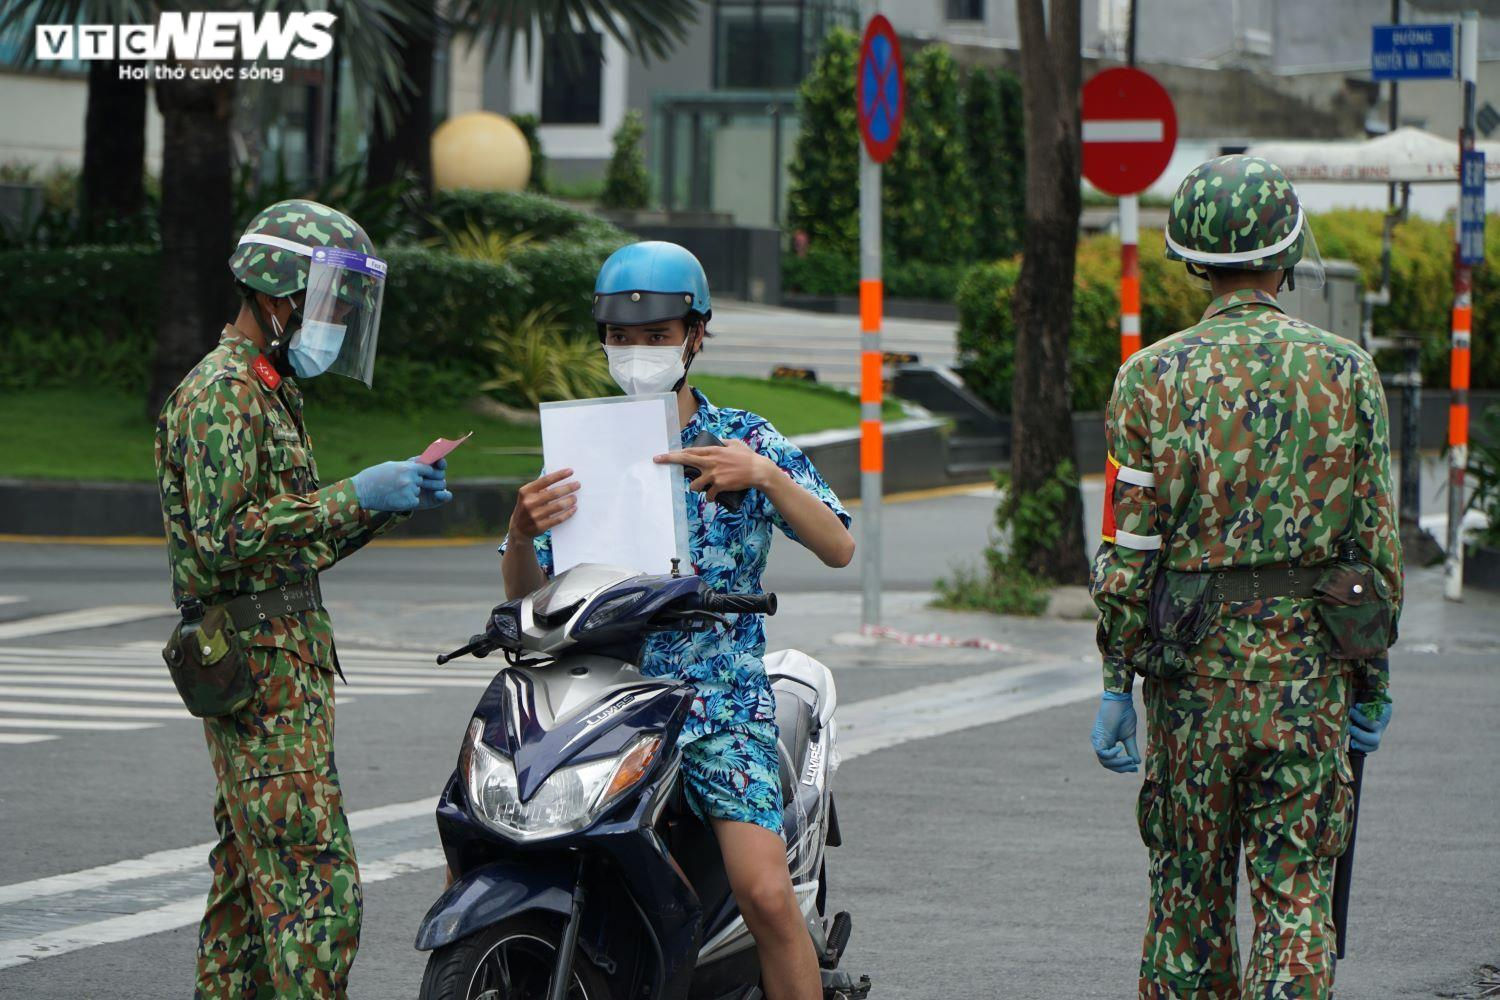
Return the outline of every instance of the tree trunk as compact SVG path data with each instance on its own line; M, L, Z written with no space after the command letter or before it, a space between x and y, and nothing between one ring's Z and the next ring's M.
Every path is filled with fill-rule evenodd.
M145 80L120 80L118 71L129 64L113 60L90 61L81 188L81 214L84 230L91 239L124 237L144 208L144 164L147 84Z
M398 52L407 82L395 96L394 120L388 124L377 111L370 139L367 160L367 184L371 187L386 186L412 172L417 176L424 196L431 192L433 184L430 145L433 123L432 104L433 70L437 25L434 5L430 19L420 23L403 20L398 26L401 33Z
M162 248L157 348L147 405L148 416L153 418L179 381L216 341L233 307L232 278L226 266L233 247L230 128L235 89L233 81L214 83L185 79L156 82L156 94L164 125L160 220Z
M1051 0L1049 16L1044 16L1042 0L1018 0L1025 134L1026 204L1022 265L1012 302L1017 341L1014 364L1011 485L1018 494L1034 493L1046 486L1065 462L1075 467L1069 375L1069 345L1073 306L1075 261L1081 205L1079 115L1081 76L1080 0ZM1081 527L1081 497L1074 477L1060 512L1061 536L1052 548L1035 547L1024 554L1027 569L1059 582L1085 583L1088 569Z

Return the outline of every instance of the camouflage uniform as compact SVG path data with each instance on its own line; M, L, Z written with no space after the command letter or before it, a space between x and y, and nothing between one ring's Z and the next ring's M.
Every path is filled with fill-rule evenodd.
M242 635L256 688L251 702L233 715L205 719L205 732L218 784L214 815L219 840L209 854L213 882L200 932L197 975L198 997L343 997L358 942L362 905L359 877L333 756L335 646L328 612L322 609L267 620ZM179 385L162 410L157 426L155 450L175 599L199 598L206 603L302 581L352 553L405 516L370 512L360 508L351 479L320 487L295 380L280 377L256 346L228 326L218 344Z
M1144 689L1149 739L1137 817L1150 857L1151 897L1139 986L1141 998L1328 997L1333 959L1329 898L1333 860L1346 845L1352 796L1344 737L1350 703L1388 700L1385 660L1335 660L1310 598L1276 597L1216 604L1203 641L1180 651L1169 670L1148 626L1148 597L1158 570L1205 572L1228 567L1311 566L1330 562L1341 539L1351 538L1400 604L1401 569L1391 488L1386 406L1377 370L1361 347L1285 315L1270 294L1244 289L1215 299L1199 324L1135 353L1119 371L1107 412L1110 493L1105 534L1092 574L1106 691L1130 692L1133 672L1149 673ZM1258 191L1255 164L1228 191L1190 192L1191 184L1215 181L1212 162L1190 176L1174 205L1173 229L1179 244L1232 230L1226 251L1275 210L1297 205L1286 181ZM1243 843L1257 929L1242 991L1234 927L1237 869ZM1285 225L1265 240L1290 238Z

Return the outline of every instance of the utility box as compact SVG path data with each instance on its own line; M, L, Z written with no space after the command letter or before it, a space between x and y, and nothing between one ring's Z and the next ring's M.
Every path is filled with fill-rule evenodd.
M1358 267L1352 262L1344 260L1324 260L1326 279L1323 287L1317 290L1299 287L1295 290L1284 289L1277 297L1279 304L1288 314L1323 329L1359 343L1362 314L1362 282Z
M42 210L44 202L44 190L40 185L30 184L0 183L0 231L17 238L29 230Z

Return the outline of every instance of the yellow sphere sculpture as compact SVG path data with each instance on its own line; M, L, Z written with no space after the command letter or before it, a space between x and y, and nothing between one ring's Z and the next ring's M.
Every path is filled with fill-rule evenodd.
M475 111L453 117L438 127L431 138L431 156L435 187L439 190L470 189L520 191L528 185L531 169L530 150L524 135L516 125L507 118L491 112Z

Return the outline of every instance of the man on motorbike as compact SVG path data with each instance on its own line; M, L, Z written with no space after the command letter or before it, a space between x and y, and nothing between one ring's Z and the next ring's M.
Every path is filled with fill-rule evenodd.
M735 593L759 592L774 526L812 550L829 567L846 567L855 552L848 514L805 455L758 414L716 406L686 382L686 373L703 344L712 307L707 279L700 262L678 244L649 241L622 247L604 263L595 285L594 314L613 377L628 394L676 392L684 446L655 460L696 469L697 478L684 477L693 569L713 590ZM762 664L766 638L760 615L740 614L726 627L700 633L674 632L653 635L642 647L640 669L648 676L676 676L693 684L697 694L680 740L686 801L717 835L732 891L760 953L764 989L770 1000L817 1000L822 996L818 961L791 886L783 839L774 698ZM522 486L501 553L507 598L514 599L542 587L553 570L550 530L574 514L578 484L565 467ZM691 447L705 430L725 443L722 447ZM738 506L718 503L719 495L747 491Z

